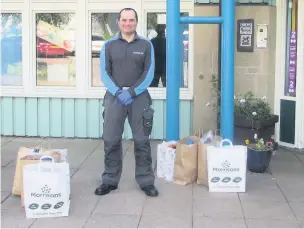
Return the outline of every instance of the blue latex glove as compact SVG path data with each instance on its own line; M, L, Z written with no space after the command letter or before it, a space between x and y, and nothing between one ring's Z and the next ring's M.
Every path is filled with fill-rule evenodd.
M118 95L119 93L118 98L123 105L128 105L132 103L133 101L133 99L131 95L128 90L123 90L120 92L119 90Z

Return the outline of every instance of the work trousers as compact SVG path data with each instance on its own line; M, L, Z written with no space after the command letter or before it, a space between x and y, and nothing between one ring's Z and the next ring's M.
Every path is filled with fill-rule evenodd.
M107 92L104 99L104 111L103 115L104 119L104 133L103 131L104 144L105 160L104 158L105 169L102 175L102 182L105 184L118 186L121 176L123 163L122 162L123 157L122 146L122 136L124 129L124 124L127 116L132 131L134 142L134 150L136 166L135 171L135 178L140 187L142 188L149 185L154 185L155 176L152 167L152 162L150 142L149 136L151 133L153 121L153 115L154 111L151 107L152 101L148 91L146 91L134 98L134 102L129 105L122 105L117 97L114 96Z

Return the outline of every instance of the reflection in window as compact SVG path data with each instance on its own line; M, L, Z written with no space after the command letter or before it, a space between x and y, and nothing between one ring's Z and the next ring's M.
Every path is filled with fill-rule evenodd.
M151 41L154 47L155 53L155 73L153 81L150 87L166 87L166 13L147 13L147 36ZM180 49L181 51L181 68L180 87L188 87L188 58L189 26L187 25L181 25L181 40L182 40ZM188 16L188 13L181 13L181 16Z
M103 86L103 85L100 78L100 52L102 47L106 40L108 40L115 36L119 31L118 24L117 26L117 21L119 14L120 13L92 13L91 18L91 44L92 66L92 86L94 87L99 86Z
M22 17L21 13L1 13L1 73L1 85L12 86L18 86L22 85Z
M75 36L76 28L75 13L36 13L36 63L37 85L40 86L75 86L76 82L75 59Z

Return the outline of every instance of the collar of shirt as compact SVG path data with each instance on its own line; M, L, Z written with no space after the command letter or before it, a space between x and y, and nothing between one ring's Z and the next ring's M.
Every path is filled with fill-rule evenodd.
M140 39L136 31L135 34L134 40L130 42L130 43L135 41L136 40ZM122 36L121 32L119 32L119 36L118 34L119 39L126 41Z

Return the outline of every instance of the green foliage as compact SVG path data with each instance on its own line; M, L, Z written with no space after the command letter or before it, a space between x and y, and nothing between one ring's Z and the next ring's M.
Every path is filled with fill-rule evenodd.
M273 150L273 143L271 142L266 142L266 144L263 138L260 139L256 139L255 142L255 144L248 144L247 147L256 151L264 151Z
M235 115L239 117L249 121L252 123L260 122L260 121L269 119L271 116L271 110L269 105L266 100L266 97L262 98L263 99L255 97L252 91L247 91L249 92L239 94L235 96L234 101L234 111ZM214 110L215 109L219 114L220 111L220 107L219 107L217 102L221 95L220 91L218 88L218 80L216 76L212 74L212 80L210 81L212 85L213 91L213 100L210 104Z

